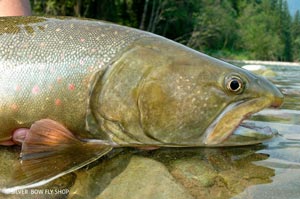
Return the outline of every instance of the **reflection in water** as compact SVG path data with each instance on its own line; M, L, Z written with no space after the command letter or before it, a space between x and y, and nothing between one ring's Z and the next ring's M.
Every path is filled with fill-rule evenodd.
M185 149L171 148L166 148L153 151L136 151L128 149L122 152L113 158L104 160L95 167L77 172L77 180L71 190L70 198L93 198L97 196L99 198L180 198L184 199L189 198L230 198L235 195L242 192L246 188L252 185L270 183L272 178L275 174L273 169L254 164L253 161L260 161L265 160L269 157L264 154L256 153L256 151L262 149L262 144L261 146L219 149L189 148Z
M275 175L272 179L271 183L249 187L242 193L233 198L254 198L265 199L270 198L274 199L289 198L299 198L300 192L299 188L300 184L300 116L300 66L271 66L270 68L279 75L270 79L281 89L285 96L285 101L280 110L264 110L258 113L250 119L254 119L257 126L270 126L278 130L279 134L276 138L269 142L265 143L264 149L256 151L259 153L268 154L270 157L262 161L255 162L256 165L259 165L264 167L271 168L275 171Z
M153 151L143 151L132 149L121 149L115 150L110 154L85 168L56 180L51 183L37 189L30 189L21 193L22 198L31 198L35 196L39 190L58 190L68 189L70 192L68 196L63 194L59 195L52 194L50 198L154 198L180 198L184 199L201 198L230 198L242 192L248 187L254 185L272 183L272 178L275 174L274 169L268 168L268 166L255 164L254 162L268 160L268 155L256 151L265 150L263 144L249 147L213 148L164 148ZM1 172L1 184L6 183L6 179L9 179L12 174L12 168L8 166L18 164L15 158L19 149L9 150L3 147L0 154L6 154L7 164L1 166L1 171L6 170L6 172ZM37 198L49 198L49 194L40 194ZM19 198L20 194L10 195L10 198Z
M128 199L133 198L153 199L162 198L190 199L195 198L257 198L261 199L274 198L299 198L300 176L300 67L281 67L269 67L279 75L271 79L286 95L284 106L279 110L264 110L254 115L249 121L260 127L269 126L279 131L278 135L271 140L259 145L244 147L210 148L167 148L151 151L142 151L128 148L113 150L110 154L85 168L56 180L49 184L34 190L62 190L66 189L70 192L66 194L31 194L30 190L26 193L12 195L8 198L70 198L74 199L83 198L124 198ZM12 174L12 165L17 165L18 148L12 148L0 147L0 158L3 162L0 166L0 185L4 185ZM0 198L5 197L0 194Z

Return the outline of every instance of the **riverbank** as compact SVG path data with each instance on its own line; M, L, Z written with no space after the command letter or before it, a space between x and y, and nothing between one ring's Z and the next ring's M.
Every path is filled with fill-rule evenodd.
M300 66L300 63L298 62L286 62L272 61L268 61L252 60L226 60L224 61L239 65L253 64L254 65L270 65L287 66Z

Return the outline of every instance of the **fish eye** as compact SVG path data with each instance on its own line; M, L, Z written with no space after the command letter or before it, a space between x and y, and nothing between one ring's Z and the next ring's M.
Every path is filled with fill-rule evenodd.
M240 94L243 91L244 85L243 81L238 77L234 76L230 78L227 81L226 86L229 91L236 94Z

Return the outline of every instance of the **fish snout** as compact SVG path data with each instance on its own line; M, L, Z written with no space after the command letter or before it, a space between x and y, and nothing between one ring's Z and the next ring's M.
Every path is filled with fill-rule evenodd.
M270 100L270 107L276 108L280 107L283 103L284 100L284 96L278 88L272 83L268 80L267 79L263 79L260 83L262 84L258 84L262 87L262 90L263 94L267 96Z
M276 108L278 108L283 104L284 98L283 94L278 90L279 93L278 94L273 96L274 99L273 100L271 104L271 107Z

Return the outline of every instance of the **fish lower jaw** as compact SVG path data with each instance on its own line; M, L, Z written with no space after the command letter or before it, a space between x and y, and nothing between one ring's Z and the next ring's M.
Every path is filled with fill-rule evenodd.
M271 105L269 101L264 99L253 99L245 102L239 102L231 104L223 110L223 111L211 124L206 130L204 135L203 144L207 146L218 146L230 136L239 126L244 120L248 118L253 114Z
M247 117L245 117L238 121L237 124L233 125L232 123L231 128L231 130L228 130L226 131L225 130L225 128L221 128L220 130L216 130L217 126L216 128L217 125L214 125L215 128L207 135L204 141L204 144L210 146L216 146L223 142L224 141L231 135L233 134L233 133L238 127ZM227 132L225 133L223 133L221 132Z

